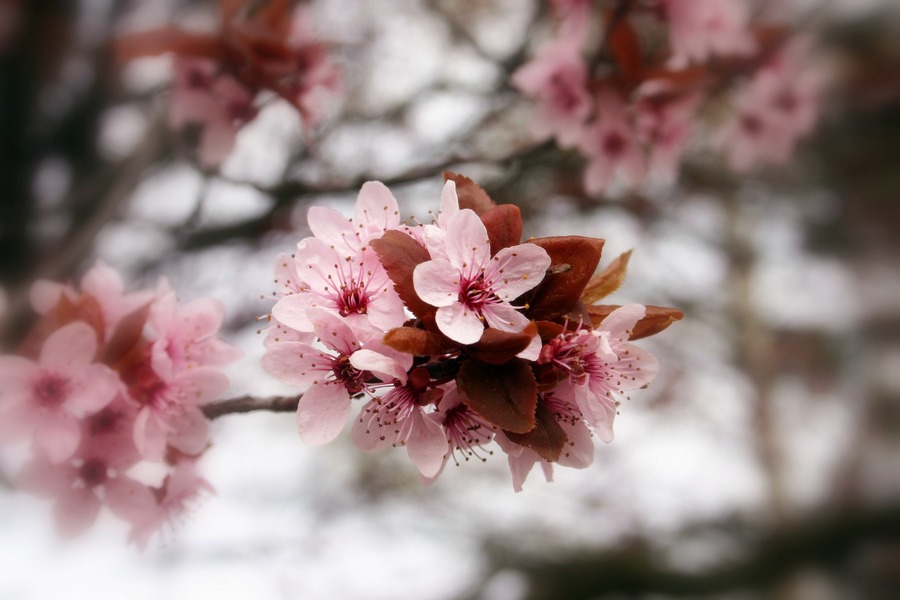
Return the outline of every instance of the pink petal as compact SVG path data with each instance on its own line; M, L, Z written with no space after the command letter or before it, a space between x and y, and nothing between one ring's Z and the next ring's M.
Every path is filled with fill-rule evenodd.
M608 315L600 324L597 329L601 331L605 331L609 333L611 342L614 346L616 342L620 342L629 339L631 330L633 329L636 323L646 315L646 310L644 306L639 304L627 304L617 309Z
M452 305L439 308L436 313L436 323L440 331L449 338L462 344L473 344L479 341L484 331L484 325L476 313L468 309L459 302Z
M368 181L363 184L357 197L354 213L354 223L357 227L362 226L366 229L375 229L366 226L371 225L382 231L396 227L400 224L398 205L396 200L388 188L382 183L378 181Z
M522 244L502 249L496 255L492 261L490 269L494 283L492 287L494 291L501 300L509 302L535 287L542 281L551 262L550 257L544 249L534 244Z
M337 211L331 208L314 206L308 209L307 222L309 227L315 237L327 243L335 245L343 243L348 245L350 249L355 250L359 245L354 234L354 228L349 219Z
M448 219L447 230L448 234L446 243L448 260L453 267L465 276L477 274L487 263L491 259L490 248L490 241L485 226L475 212L469 209L463 209Z
M45 280L37 280L32 285L29 291L29 299L32 306L37 313L42 315L47 313L55 307L59 301L60 296L69 288L58 283Z
M176 391L177 397L182 405L195 406L206 404L220 398L228 388L230 384L229 378L221 370L211 367L200 367L181 372L169 383Z
M117 271L113 269L101 261L97 261L95 265L83 275L81 282L81 290L93 296L102 303L108 301L121 298L124 291L124 285Z
M416 293L424 302L437 307L445 307L457 302L460 290L460 273L445 259L436 259L419 264L415 268L413 274L413 282Z
M82 322L75 322L64 326L52 333L45 342L41 350L39 364L43 367L70 369L79 369L91 362L95 356L98 346L96 332L88 325Z
M616 349L619 359L613 366L616 371L620 373L623 378L622 390L630 390L639 389L651 382L659 372L659 365L657 359L647 351L635 345L624 343Z
M587 192L592 195L597 195L603 193L609 185L613 174L612 164L606 158L600 157L592 160L586 168L584 172L584 185Z
M435 477L440 471L443 465L448 443L442 428L434 421L426 417L421 410L415 410L410 417L413 421L411 434L407 440L407 447L408 455L422 475L427 478Z
M96 521L101 508L101 502L90 488L74 490L59 498L54 507L55 522L60 535L69 538L74 537L82 533Z
M399 380L405 384L407 375L406 370L395 360L384 355L369 349L361 349L353 353L350 357L350 364L354 367L362 371L370 371L380 379L386 382L390 382L394 380Z
M331 366L334 359L304 343L298 342L285 341L273 345L268 348L261 361L264 370L277 379L289 385L301 386L309 384L318 379L324 379Z
M183 413L173 425L175 429L168 437L168 444L185 454L198 455L206 449L209 438L209 422L201 411L195 408L190 408Z
M218 299L210 298L200 298L183 306L181 310L181 329L179 334L190 339L199 340L215 335L221 327L225 313L224 305Z
M69 414L61 411L47 413L39 419L35 432L36 443L45 451L50 462L57 464L73 456L81 438L81 433L79 422Z
M272 314L278 321L291 328L303 332L309 332L313 331L313 327L306 312L311 308L317 307L322 300L319 296L309 293L299 293L285 296L276 303L272 310Z
M592 464L595 456L595 448L590 431L583 421L579 421L573 424L566 418L559 421L561 427L565 430L567 437L566 444L558 461L559 465L581 469L588 467Z
M166 434L153 412L149 407L145 407L138 414L134 423L134 441L137 448L141 455L148 460L157 462L162 460L165 453L166 443Z
M515 456L511 454L508 457L508 462L512 478L513 487L516 492L523 492L523 485L535 464L539 459L538 454L526 448L520 455Z
M575 386L575 398L579 409L587 422L604 443L610 443L614 438L613 425L617 408L614 401L604 396L596 396L590 392L587 385Z
M130 478L122 476L106 481L104 488L104 500L114 514L120 518L133 523L142 523L154 517L158 510L158 505L154 495L148 487Z
M377 400L370 400L361 410L358 416L353 423L351 433L352 439L357 448L364 452L374 452L379 451L391 445L394 441L384 433L385 426L379 420L383 416L378 410L379 406Z
M39 416L36 408L31 402L17 403L13 405L8 409L0 413L0 445L10 445L19 443L29 437L34 430L38 422Z
M123 387L118 375L107 366L99 364L92 364L85 368L80 379L69 394L66 400L66 408L79 417L97 412L110 403Z
M488 324L492 327L503 331L514 332L521 332L529 323L529 319L515 309L511 306L506 304L500 304L496 305L487 305L482 308L483 315Z
M297 427L301 440L310 445L320 445L330 442L340 433L346 422L350 411L350 399L347 391L343 386L332 384L318 384L309 388L299 401L297 413Z
M15 477L15 483L18 488L33 494L44 497L57 497L70 490L77 475L75 467L68 464L58 465L52 465L45 460L37 459L31 459Z
M318 308L308 310L308 315L318 338L327 346L342 355L350 355L360 347L357 335L350 327L345 320L334 313Z

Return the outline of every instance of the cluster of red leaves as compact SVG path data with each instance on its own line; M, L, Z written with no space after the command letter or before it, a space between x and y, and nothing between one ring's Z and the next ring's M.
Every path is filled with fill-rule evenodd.
M436 308L422 301L413 288L413 271L418 264L429 260L428 252L413 238L399 231L388 231L382 238L371 242L402 300L416 318L386 334L383 342L396 350L414 355L429 375L431 387L438 382L455 380L461 399L467 407L504 432L511 441L531 449L544 459L553 462L559 459L567 438L554 416L539 401L539 393L553 389L559 381L552 368L517 357L538 334L545 343L574 325L596 326L618 306L594 304L620 287L625 274L630 252L621 256L603 271L596 273L604 243L602 239L574 236L547 237L526 240L545 249L552 261L543 282L512 304L527 306L523 313L533 322L523 332L513 333L488 327L477 344L461 345L442 334L435 323ZM461 209L472 209L480 218L488 231L492 254L520 243L523 222L519 208L510 204L496 205L483 189L465 176L445 172L445 178L455 181ZM648 306L646 315L634 328L631 340L656 334L684 316L678 309ZM440 361L428 362L430 357L444 357Z

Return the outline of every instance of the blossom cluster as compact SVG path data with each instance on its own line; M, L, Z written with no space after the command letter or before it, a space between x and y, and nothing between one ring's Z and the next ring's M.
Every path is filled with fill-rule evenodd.
M290 0L270 0L253 9L252 4L236 0L219 0L221 22L218 32L206 34L189 32L176 27L169 27L122 36L116 43L117 54L123 62L146 55L175 54L174 75L168 117L170 126L178 130L190 126L199 127L198 156L207 167L219 164L233 149L238 131L257 116L263 92L277 95L296 109L307 128L314 126L324 117L329 101L341 88L340 70L328 57L329 45L314 38L309 11L303 5L292 9Z
M704 111L710 113L711 146L725 156L728 167L742 173L762 164L785 164L791 157L799 140L814 128L825 80L823 69L811 61L810 40L790 37L784 29L752 23L744 0L655 0L649 3L619 2L616 10L602 13L592 0L551 0L557 22L556 34L539 48L536 56L512 74L511 83L535 103L531 134L540 139L554 138L560 147L575 149L587 159L583 185L589 194L601 194L612 186L636 189L649 180L669 183L676 178L682 156ZM602 29L599 41L594 25Z
M610 442L616 409L629 392L649 384L658 370L656 359L630 341L659 332L683 315L678 310L638 305L613 306L594 303L617 288L624 276L628 254L595 275L604 240L574 236L530 239L521 244L522 220L517 206L495 204L481 188L465 177L448 173L440 198L440 210L431 223L402 223L396 199L381 182L367 182L360 191L351 220L324 206L310 208L307 222L313 235L300 241L294 255L280 254L276 261L278 289L267 334L263 367L282 382L307 388L298 401L297 426L301 439L312 445L333 441L352 418L352 439L363 452L403 446L425 481L435 480L449 461L484 459L497 447L507 455L516 491L537 463L550 480L553 463L584 469L594 458L594 437Z
M127 294L118 273L100 262L83 276L80 289L43 280L33 284L30 301L40 317L16 355L0 356L0 444L31 441L31 454L16 480L23 489L54 499L55 522L62 533L73 536L93 524L104 505L131 525L131 539L141 546L179 515L202 493L213 490L198 474L194 464L208 446L208 422L200 407L222 396L230 382L219 367L236 359L241 351L216 337L224 316L223 307L213 299L199 299L181 306L165 280L154 290Z

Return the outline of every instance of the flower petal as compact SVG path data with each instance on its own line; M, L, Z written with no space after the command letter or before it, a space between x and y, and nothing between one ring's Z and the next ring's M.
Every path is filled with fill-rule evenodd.
M55 331L46 339L41 350L39 364L43 367L68 369L79 369L93 360L98 347L97 335L93 328L83 322L73 322Z
M521 244L500 250L491 261L490 273L492 289L499 299L505 302L510 302L536 286L542 281L551 263L551 258L545 249L533 244Z
M484 325L476 313L468 309L460 303L456 303L438 309L435 316L437 325L441 332L451 339L462 344L473 344L479 341L484 331Z
M58 499L54 506L55 524L60 535L69 538L74 537L82 533L96 521L101 508L101 502L91 489L75 489Z
M157 511L158 505L154 495L148 487L130 478L122 476L107 481L104 487L104 498L105 502L116 516L132 523L140 523L145 522L153 517Z
M297 426L299 435L304 442L310 445L321 445L329 442L336 438L346 423L350 410L350 400L347 390L340 385L324 383L311 386L300 399L297 412Z
M422 475L427 478L435 477L440 471L444 462L444 456L447 451L448 442L442 428L434 421L426 417L421 410L416 409L410 417L413 421L411 433L407 441L407 447L408 455Z
M350 356L350 364L357 369L364 371L370 371L383 381L388 382L395 380L399 380L405 384L407 374L405 369L395 360L372 350L366 349L359 349Z
M78 421L69 414L62 411L54 411L42 415L35 430L35 438L38 444L46 453L51 463L57 464L71 457L77 448L81 438L81 432Z
M174 424L175 430L168 437L168 444L186 454L197 455L203 452L207 445L209 437L209 422L201 411L195 407L185 411Z
M460 273L445 259L436 259L419 264L415 268L413 274L413 282L416 293L423 301L433 306L440 307L448 306L458 301L460 289Z

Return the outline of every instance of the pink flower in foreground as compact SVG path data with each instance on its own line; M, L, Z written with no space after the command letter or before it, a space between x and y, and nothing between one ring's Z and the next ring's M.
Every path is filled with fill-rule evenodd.
M511 78L511 83L525 94L537 99L537 107L529 124L536 139L555 137L562 148L576 145L586 121L591 115L593 104L587 88L587 66L580 53L578 42L569 36L544 46L536 58L516 71Z
M597 117L593 125L584 131L580 146L581 150L588 156L589 162L584 173L584 183L588 194L598 194L603 192L620 176L630 189L639 186L643 181L646 169L643 154L637 143L636 135L629 121L622 99L610 92L601 92L597 98Z
M353 254L360 250L372 240L382 237L385 231L398 228L400 224L400 218L398 204L392 193L382 182L370 181L363 184L357 197L353 216L350 220L334 209L314 206L309 209L307 219L309 227L316 238L335 248L340 253L347 251Z
M290 385L311 385L299 401L297 413L298 431L302 440L311 445L320 445L332 441L340 432L349 417L352 396L365 392L373 393L377 386L376 379L391 384L396 380L404 382L413 357L398 353L380 345L379 340L364 340L338 316L322 309L309 309L309 317L316 335L327 348L322 350L301 342L283 342L269 347L262 360L264 369L278 379Z
M658 372L658 363L650 353L627 342L633 326L646 315L646 307L636 304L630 304L621 307L609 314L594 331L580 330L562 333L543 347L539 362L556 366L568 377L567 381L561 382L556 391L560 397L573 400L587 422L605 443L613 440L613 423L619 403L625 398L625 392L640 388L649 383Z
M441 332L460 344L473 344L479 341L486 325L505 331L520 333L530 322L511 302L540 283L551 261L545 250L533 244L524 244L502 249L492 259L486 227L473 211L465 209L450 218L447 227L446 245L447 259L439 258L419 264L415 269L413 278L415 291L424 302L437 307L436 322Z
M410 458L424 477L436 476L443 464L447 441L441 426L427 415L425 407L441 396L441 389L426 389L415 385L413 381L424 369L414 370L406 385L399 385L381 397L372 398L363 408L353 426L353 439L358 448L367 452L378 451L390 445L406 447ZM425 373L423 383L427 383L428 377Z
M34 432L37 444L47 455L51 462L57 463L70 458L78 446L81 436L79 420L100 410L110 402L120 388L120 382L114 372L104 365L92 363L98 347L95 330L80 321L65 326L53 332L44 343L37 362L14 356L0 357L0 440L17 441Z

